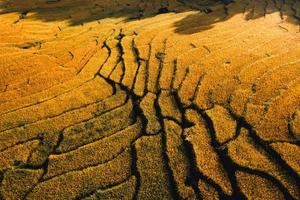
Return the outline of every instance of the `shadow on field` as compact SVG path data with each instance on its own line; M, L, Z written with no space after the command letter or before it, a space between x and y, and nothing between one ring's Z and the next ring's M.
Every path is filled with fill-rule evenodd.
M194 10L200 11L191 14L175 23L175 32L181 34L191 34L212 28L214 24L229 19L237 14L244 14L245 20L250 20L264 17L268 14L274 13L278 13L282 18L291 23L299 23L300 15L297 11L298 9L300 13L300 3L296 1L288 5L282 0L274 0L268 3L270 1L254 0L236 0L231 2L231 0L142 0L0 0L0 14L15 12L20 13L20 20L27 18L33 18L45 21L61 21L65 20L69 21L70 25L74 26L93 21L100 20L107 18L124 18L125 21L138 20L160 14L171 12L184 12Z
M258 0L246 1L248 0L237 0L229 4L225 4L213 7L210 11L209 9L206 14L201 13L197 13L189 15L183 19L175 23L176 32L182 34L191 34L206 30L212 28L216 23L228 20L229 19L238 14L242 14L245 20L245 21L252 20L260 18L264 18L268 15L273 13L278 15L283 20L289 23L295 24L299 24L300 20L300 2L295 1L290 4L285 4L285 1L279 0L274 0L271 4L266 1Z

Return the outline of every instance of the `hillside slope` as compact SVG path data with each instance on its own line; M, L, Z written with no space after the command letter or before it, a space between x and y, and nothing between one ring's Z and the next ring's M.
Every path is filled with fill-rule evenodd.
M153 0L35 0L31 1L17 0L0 0L0 199L169 199L300 199L300 26L300 0L239 0L231 1Z

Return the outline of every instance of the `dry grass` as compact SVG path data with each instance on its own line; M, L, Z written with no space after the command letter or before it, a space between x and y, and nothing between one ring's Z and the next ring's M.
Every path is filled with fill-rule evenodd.
M228 5L225 1L157 0L150 1L132 0L98 0L22 1L0 0L0 199L211 199L300 199L300 171L299 150L300 128L300 43L299 27L300 5L299 1L261 0L236 0Z

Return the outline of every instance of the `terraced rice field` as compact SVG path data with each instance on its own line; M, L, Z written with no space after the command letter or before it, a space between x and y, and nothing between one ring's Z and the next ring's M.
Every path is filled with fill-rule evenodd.
M148 0L0 0L0 199L10 200L19 199L142 199L156 200L161 199L252 199L257 200L300 199L300 0L237 0L233 1Z

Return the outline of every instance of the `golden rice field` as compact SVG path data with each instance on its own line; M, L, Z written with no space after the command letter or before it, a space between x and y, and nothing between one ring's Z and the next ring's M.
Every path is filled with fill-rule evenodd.
M128 0L0 0L0 200L66 200L71 199L100 200L165 200L169 199L204 200L267 200L300 199L300 0L290 0Z

